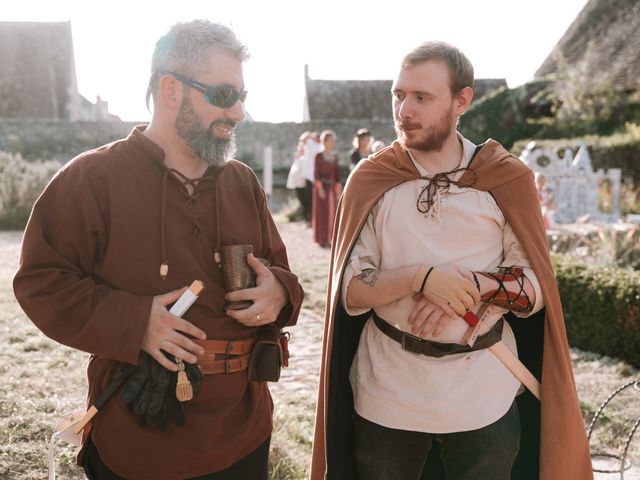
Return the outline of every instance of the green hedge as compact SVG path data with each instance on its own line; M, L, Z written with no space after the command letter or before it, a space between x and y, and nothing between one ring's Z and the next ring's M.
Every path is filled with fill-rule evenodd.
M569 256L555 255L553 261L563 306L565 322L570 345L586 350L622 359L640 368L640 272L629 269L591 265L574 260Z

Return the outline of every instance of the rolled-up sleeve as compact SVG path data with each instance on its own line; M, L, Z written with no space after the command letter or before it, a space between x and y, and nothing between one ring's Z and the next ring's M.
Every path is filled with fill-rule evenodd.
M342 304L346 312L350 315L359 315L367 312L369 308L349 308L347 304L347 290L352 279L367 269L379 269L380 266L381 254L374 224L375 220L375 213L377 209L374 208L369 215L365 224L352 250L344 272L342 280L341 297Z

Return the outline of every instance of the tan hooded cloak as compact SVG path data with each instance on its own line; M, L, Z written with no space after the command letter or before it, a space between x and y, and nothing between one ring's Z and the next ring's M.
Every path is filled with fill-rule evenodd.
M529 318L519 319L513 316L509 319L516 336L520 358L542 382L540 405L528 392L517 397L522 427L521 454L514 467L512 479L537 478L544 480L585 480L593 478L588 442L578 403L558 290L548 252L547 240L531 170L494 140L488 140L476 154L461 180L464 184L492 195L518 238L540 283L545 302L545 309ZM405 151L397 141L389 147L361 162L351 175L339 204L333 238L322 358L311 471L311 480L356 479L355 466L352 453L353 435L352 428L353 402L348 373L367 314L359 317L349 317L340 304L341 279L351 251L371 209L385 192L404 182L418 179L420 175Z

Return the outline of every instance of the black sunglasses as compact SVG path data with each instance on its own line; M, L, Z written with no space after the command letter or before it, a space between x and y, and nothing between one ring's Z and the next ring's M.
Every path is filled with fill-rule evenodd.
M158 70L158 73L171 75L184 84L194 88L203 93L207 102L216 107L225 109L231 107L239 100L244 103L247 95L247 90L238 90L228 85L220 84L209 85L201 83L177 73L169 71Z

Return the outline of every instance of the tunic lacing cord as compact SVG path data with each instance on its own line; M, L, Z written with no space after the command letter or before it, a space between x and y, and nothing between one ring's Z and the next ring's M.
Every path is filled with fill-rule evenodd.
M216 181L214 185L215 195L215 210L216 232L216 243L214 249L214 261L219 268L222 268L222 264L220 252L221 242L220 214L219 209L220 202L219 199L219 191L217 183L217 176Z
M187 177L177 170L173 169L168 170L175 175L181 182L181 193L186 197L188 204L192 207L197 201L198 192L197 188L198 182L203 179L192 179ZM197 214L192 211L191 220L194 226L193 233L195 236L199 236L204 230L203 226L198 220ZM191 190L188 188L191 187Z
M426 179L427 183L420 191L416 204L417 210L428 218L432 217L435 212L439 221L440 221L442 194L447 192L452 184L458 187L470 187L476 182L477 175L473 170L467 167L460 167L453 170L436 174L431 177L427 176L420 176L421 181ZM463 182L460 180L456 180L450 177L464 171L468 171L472 172L473 176L470 182Z
M167 179L170 171L166 168L163 174L162 185L161 210L160 226L161 232L160 231L161 241L161 249L162 261L160 267L160 276L162 280L167 279L169 264L166 252L165 227L166 197L166 187Z
M165 225L166 209L166 198L167 180L171 172L181 181L181 191L187 198L188 202L195 202L197 195L197 183L205 178L197 179L190 179L177 170L166 168L163 174L162 183L161 214L160 223L161 249L162 261L160 267L160 277L164 280L167 278L169 269L169 260L166 251ZM216 232L216 243L214 253L214 259L220 267L219 254L221 233L220 228L219 201L219 197L217 185L217 180L223 168L217 169L214 176L208 178L213 180L215 193L215 210ZM200 235L204 230L196 215L191 219L194 225L194 235ZM188 189L189 185L193 187L193 194Z

